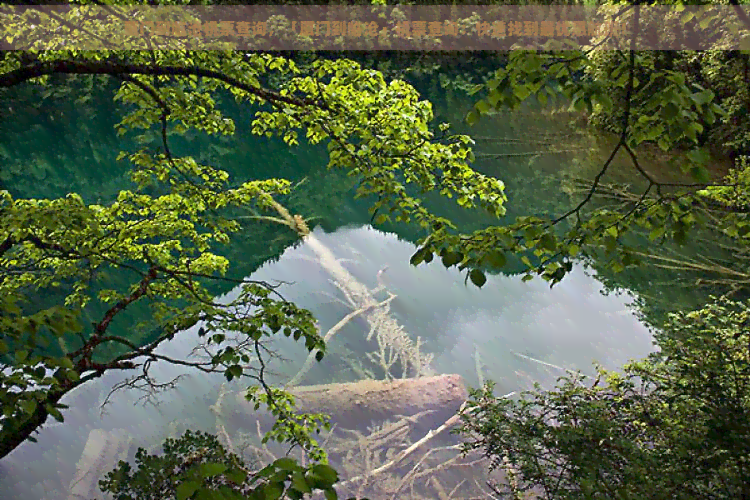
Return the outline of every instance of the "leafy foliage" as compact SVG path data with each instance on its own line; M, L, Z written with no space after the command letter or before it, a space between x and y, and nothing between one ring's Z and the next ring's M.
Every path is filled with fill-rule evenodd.
M564 377L554 390L528 392L518 401L493 398L491 384L474 392L464 415L463 432L479 437L468 444L468 448L480 448L500 467L505 457L516 466L520 476L519 491L535 489L551 499L620 498L624 499L693 498L735 499L747 497L750 479L748 466L750 443L750 363L747 347L750 337L746 328L749 310L745 304L722 299L709 303L703 310L675 314L657 337L662 350L644 360L626 365L621 373L600 370L594 382L578 376Z
M283 299L269 283L227 278L231 263L216 250L231 241L241 227L234 214L245 209L257 213L273 208L274 197L291 192L288 179L236 181L225 171L191 157L173 155L169 137L195 131L218 137L235 133L235 123L219 111L214 95L223 93L255 112L251 130L258 135L278 135L293 146L303 134L310 144L328 143L329 165L359 179L358 196L374 199L373 217L384 223L394 213L397 221L415 220L425 229L439 230L451 222L431 214L416 194L437 190L467 208L480 206L496 217L504 212L503 183L471 170L471 140L465 136L448 134L444 124L439 137L431 130L432 108L413 88L401 80L386 81L382 74L346 60L318 60L300 69L290 59L259 53L165 51L151 52L92 52L65 50L9 54L0 61L0 86L10 88L29 82L48 86L53 75L108 75L121 83L114 98L126 108L117 130L123 135L135 130L161 138L156 149L150 139L136 152L122 152L117 160L128 160L133 190L121 190L113 201L88 204L76 193L60 199L18 199L3 191L0 224L0 288L7 301L1 317L12 325L3 338L6 348L14 354L0 379L4 416L0 437L0 456L5 456L42 426L50 414L62 421L60 400L67 392L111 370L141 370L130 385L154 392L166 388L150 379L147 368L156 361L187 365L206 372L222 372L228 380L245 376L257 381L264 394L249 393L254 401L267 405L278 420L269 437L302 446L319 462L326 456L309 433L324 422L323 415L295 416L290 397L266 384L263 339L280 332L301 341L321 359L325 351L310 313ZM216 349L208 363L174 359L155 353L157 346L198 325L198 337ZM109 329L134 304L147 306L158 334L144 346ZM215 301L205 283L226 279L240 287L240 295L228 304ZM80 326L80 315L94 303L104 306L105 313L88 327ZM30 293L61 298L50 309L27 299ZM39 337L60 338L61 355L45 350ZM113 286L106 277L110 271L125 273L130 281ZM238 346L228 345L229 332L241 336ZM473 283L484 283L480 270L471 274ZM15 307L15 298L24 299L23 307Z
M100 482L101 491L112 494L119 500L246 500L276 500L282 498L297 500L315 492L323 492L326 499L336 499L337 495L333 486L338 480L338 475L329 465L315 464L309 467L302 467L292 458L281 458L260 469L251 470L235 455L228 452L215 437L204 433L187 431L181 438L165 440L162 455L148 455L142 447L136 454L135 472L129 463L123 461Z
M626 365L621 373L602 371L594 382L582 376L566 377L552 390L535 389L517 401L495 398L491 384L472 394L472 402L464 413L463 433L472 440L467 448L481 448L494 464L516 472L514 481L497 486L499 493L514 494L530 490L548 499L748 498L748 409L747 306L740 300L718 299L695 311L672 315L656 336L660 351L646 359ZM707 168L710 159L701 146L731 122L731 136L740 139L746 131L731 93L744 94L744 81L725 86L705 76L717 53L695 54L685 53L609 52L593 50L511 55L508 64L486 85L487 97L478 102L466 119L473 124L485 113L503 107L515 108L532 99L543 105L552 100L568 102L573 110L584 111L619 135L619 141L581 202L566 213L547 219L519 218L515 223L494 232L525 249L534 237L547 240L537 251L540 263L527 262L530 270L556 283L565 273L566 253L607 259L613 273L641 263L632 246L633 236L647 235L649 241L659 244L669 240L684 245L697 226L729 238L736 258L727 264L729 273L745 274L743 256L747 249L746 163L743 157L724 179L714 179ZM617 152L625 152L647 184L643 192L614 206L597 206L591 203ZM691 177L678 183L663 180L643 168L634 147L651 141L663 150L690 149L678 169ZM665 20L638 16L641 10L612 7L610 12L630 16L638 36L655 29ZM497 249L497 243L486 233L466 238L474 244ZM730 285L744 297L746 280L715 281ZM564 237L557 239L551 229L572 218ZM690 17L679 18L668 22L691 23Z

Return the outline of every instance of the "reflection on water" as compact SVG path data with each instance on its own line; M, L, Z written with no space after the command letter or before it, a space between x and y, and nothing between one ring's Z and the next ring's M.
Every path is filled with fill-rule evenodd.
M627 294L602 296L600 284L580 267L553 289L540 280L523 283L520 277L490 276L482 290L464 284L464 277L454 270L445 270L438 261L415 268L408 264L414 245L368 227L342 229L330 234L314 231L321 242L329 247L355 277L367 286L375 287L379 270L389 291L397 295L391 310L410 335L424 339L424 350L435 354L434 371L461 374L469 385L478 385L476 351L480 354L483 378L496 380L504 392L527 388L532 380L549 386L560 373L513 353L520 353L561 367L590 371L592 360L614 369L630 358L643 356L652 349L650 334L627 307L631 299ZM188 427L213 432L216 420L207 407L214 402L223 377L190 372L175 390L163 396L159 408L138 406L139 392L117 392L102 419L98 408L112 386L125 377L111 373L73 393L62 402L71 405L64 424L50 422L38 436L39 444L26 443L0 463L0 498L52 500L67 498L62 488L69 484L89 433L95 429L124 429L133 437L131 455L138 446L151 448L167 435ZM349 312L328 274L314 261L314 254L304 244L286 251L279 261L265 265L253 275L254 279L287 281L280 289L286 298L314 311L324 332ZM331 354L310 372L307 384L352 380L356 377L337 361L337 353L352 352L363 358L368 345L364 339L368 326L362 321L351 321L334 339L330 347ZM290 361L277 367L283 381L297 372L306 355L305 348L282 336L274 346ZM197 337L192 330L159 351L163 354L183 357L194 347ZM160 364L153 372L163 381L184 373L180 368ZM242 385L232 382L229 390L239 390Z

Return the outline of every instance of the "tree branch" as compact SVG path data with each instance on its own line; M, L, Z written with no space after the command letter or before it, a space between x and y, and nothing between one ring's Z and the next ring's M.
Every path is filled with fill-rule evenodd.
M0 439L0 461L36 432L46 421L49 415L48 406L54 407L58 404L62 397L73 389L104 374L104 369L98 369L86 375L74 382L69 381L65 381L64 388L48 393L44 400L39 402L35 410L30 416L11 432L3 432L3 439ZM117 364L109 367L108 369L130 369L133 367L128 364Z
M116 315L125 309L131 304L147 294L149 284L157 278L157 270L153 266L141 281L138 287L134 292L120 300L120 301L107 311L101 321L94 325L94 333L82 347L69 355L71 359L80 358L76 364L75 368L79 374L92 367L91 362L91 356L94 349L105 340L104 334L112 321Z
M605 175L615 156L621 147L626 146L628 134L632 103L632 96L634 88L635 70L635 46L639 30L640 10L636 4L634 16L634 30L630 41L631 45L629 52L629 77L626 90L626 98L625 109L623 113L620 139L606 162L600 171L596 176L586 197L574 208L552 221L553 226L566 219L573 214L578 214L583 207L589 202L595 193L601 179Z
M132 64L110 61L88 61L84 62L70 61L50 61L34 63L0 75L0 87L11 87L32 79L53 74L90 74L120 76L127 75L176 76L196 76L218 80L269 102L276 103L283 103L299 107L317 107L323 109L328 109L324 104L307 99L283 95L254 86L245 83L221 72L194 66L190 67L184 66Z

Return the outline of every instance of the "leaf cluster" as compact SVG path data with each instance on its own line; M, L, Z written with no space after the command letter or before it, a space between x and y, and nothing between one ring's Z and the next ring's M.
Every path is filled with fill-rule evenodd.
M178 439L167 439L163 445L163 453L150 455L142 448L136 452L135 467L123 461L99 483L101 490L120 500L273 500L283 499L298 500L309 497L317 492L323 493L327 500L334 500L338 497L333 486L339 480L336 471L326 464L316 463L308 467L301 466L296 460L286 457L277 460L259 469L253 464L245 464L235 455L228 452L213 435L197 432L188 431Z
M723 298L714 300L701 310L673 315L657 336L661 350L645 359L626 365L621 373L599 369L595 380L581 375L563 377L553 390L527 392L519 400L499 399L493 396L491 384L472 393L472 399L464 414L462 432L473 439L467 449L482 449L498 468L507 459L519 472L519 490L542 492L547 499L581 499L604 498L631 499L723 499L742 498L748 494L750 447L750 359L748 355L750 336L747 330L748 308L743 304ZM508 489L510 485L499 485L499 489Z

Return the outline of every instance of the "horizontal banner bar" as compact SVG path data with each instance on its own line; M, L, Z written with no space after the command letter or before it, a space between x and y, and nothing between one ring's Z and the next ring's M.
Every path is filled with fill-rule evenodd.
M169 50L432 50L457 51L526 49L537 50L558 50L596 47L605 50L750 50L750 17L744 7L728 5L690 6L509 6L447 5L419 6L277 6L263 5L241 6L76 6L66 5L24 6L0 5L0 50Z

